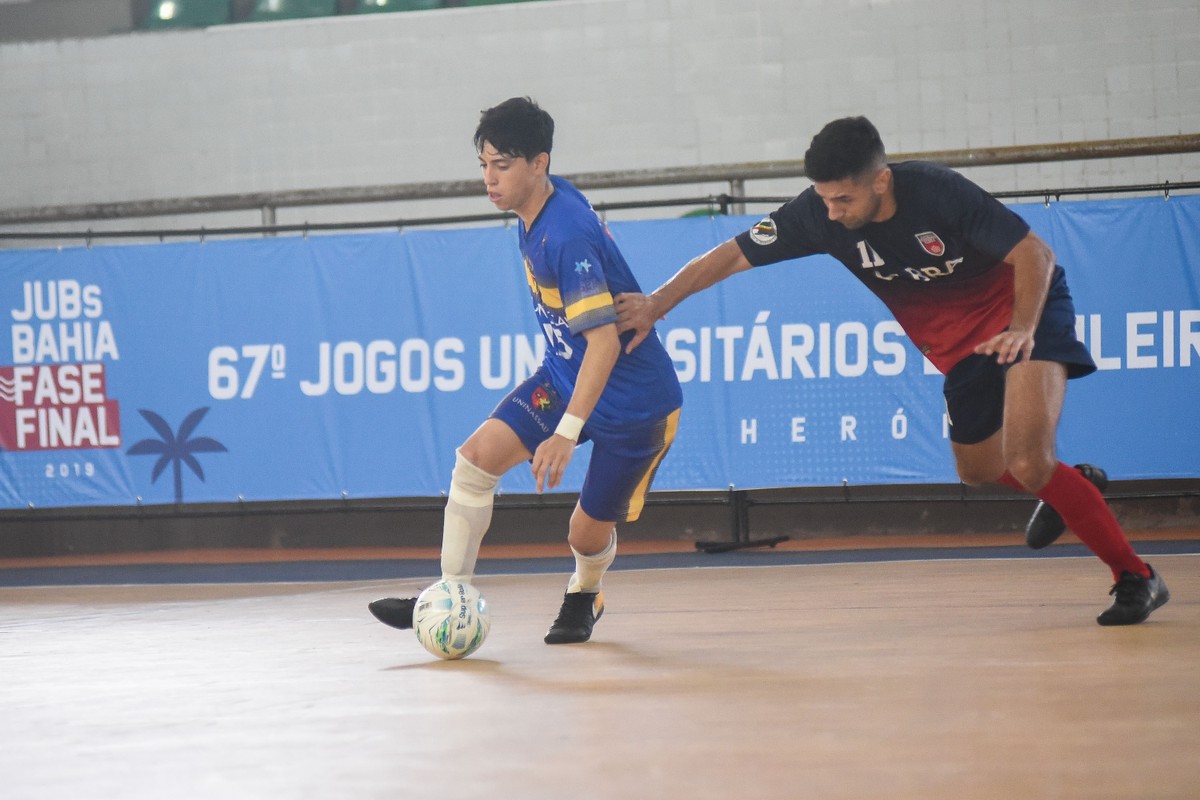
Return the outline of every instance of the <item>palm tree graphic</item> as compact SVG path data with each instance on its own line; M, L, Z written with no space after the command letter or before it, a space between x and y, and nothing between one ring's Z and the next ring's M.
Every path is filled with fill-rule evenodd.
M127 449L127 455L156 455L160 456L153 469L151 481L155 483L169 463L173 468L175 503L182 503L182 474L181 465L186 464L201 481L205 480L204 471L193 453L218 452L228 452L226 447L210 437L189 438L210 408L202 407L191 412L180 425L178 432L173 432L169 424L159 415L153 411L138 409L140 413L162 439L142 439Z

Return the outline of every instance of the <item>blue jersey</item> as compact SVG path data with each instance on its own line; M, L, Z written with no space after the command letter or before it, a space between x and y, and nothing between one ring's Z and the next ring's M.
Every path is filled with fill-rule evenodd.
M528 231L522 221L519 227L519 241L536 315L548 343L543 363L559 392L567 399L573 392L587 345L583 331L617 322L613 298L616 293L642 291L620 251L585 197L565 179L552 175L553 192ZM623 348L587 425L616 429L660 419L681 406L682 394L673 366L655 331L629 355ZM629 331L622 339L623 346L634 334Z

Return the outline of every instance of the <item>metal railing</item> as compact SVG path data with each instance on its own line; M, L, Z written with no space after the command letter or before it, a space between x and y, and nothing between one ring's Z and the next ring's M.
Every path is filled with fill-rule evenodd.
M276 211L282 208L431 200L476 196L481 192L479 179L247 193L0 209L0 225L129 219L237 211L259 210L262 216L261 226L221 229L233 233L274 232L319 230L479 221L505 218L498 214L430 218L367 223L333 223L277 226L275 222ZM957 168L1195 153L1200 152L1200 133L1152 137L889 154L890 160L925 160ZM737 202L745 197L746 181L796 178L805 176L803 159L716 165L592 172L563 175L582 190L652 187L724 182L730 189L724 196L734 202L727 210L738 214ZM607 205L608 209L684 204L675 200ZM1030 196L1059 195L1077 191L1099 192L1095 188L1075 190L1034 190ZM712 201L714 197L687 199L692 204ZM5 238L21 238L10 232Z
M434 217L398 218L343 222L312 222L266 225L184 228L153 228L121 230L48 231L0 231L0 240L51 240L78 239L89 245L96 240L133 238L165 240L169 238L198 238L202 241L208 237L260 235L269 236L284 233L313 233L362 230L402 229L421 226L516 221L516 215L510 212L498 213ZM766 196L744 197L720 194L650 201L598 202L592 206L602 217L609 211L669 207L707 208L711 215L743 214L746 206L762 204L777 205L790 201L793 196ZM1165 183L1007 191L991 193L996 198L1040 198L1047 204L1068 195L1090 195L1119 193L1160 194L1169 199L1171 192L1179 190L1200 190L1200 181L1170 182Z

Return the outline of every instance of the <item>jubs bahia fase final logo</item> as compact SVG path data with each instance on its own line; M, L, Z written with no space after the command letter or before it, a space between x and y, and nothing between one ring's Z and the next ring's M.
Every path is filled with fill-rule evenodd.
M120 419L117 401L107 396L106 362L120 360L119 352L110 321L102 319L103 305L100 288L93 284L84 285L73 279L25 282L17 305L11 309L12 364L0 366L0 447L7 451L66 450L121 447Z

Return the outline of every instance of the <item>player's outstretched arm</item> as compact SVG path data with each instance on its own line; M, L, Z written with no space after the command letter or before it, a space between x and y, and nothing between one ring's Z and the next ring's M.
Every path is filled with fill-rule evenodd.
M686 298L715 284L734 274L752 267L735 241L731 239L689 262L665 283L651 294L619 293L614 300L617 312L617 330L621 333L631 330L637 332L626 348L627 353L631 352L644 340L658 320L664 318L667 313Z
M999 363L1004 364L1030 359L1034 343L1034 336L1046 299L1055 264L1055 254L1042 239L1031 230L1004 259L1014 267L1014 301L1012 318L1007 330L978 345L975 349L976 354L996 355Z

